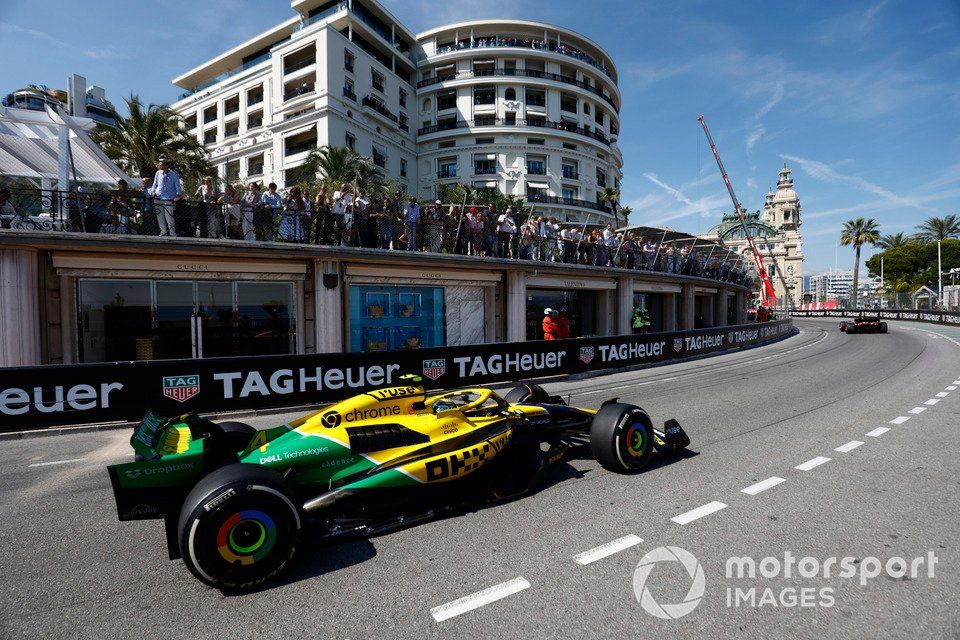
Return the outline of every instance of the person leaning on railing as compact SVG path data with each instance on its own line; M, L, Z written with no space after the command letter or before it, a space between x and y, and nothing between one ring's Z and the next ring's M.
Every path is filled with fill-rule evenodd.
M322 185L314 199L312 210L311 241L314 244L330 244L329 240L332 226L331 214L330 213L331 199L326 187Z
M260 205L255 212L254 223L257 236L259 240L271 241L275 239L276 216L282 208L282 198L277 189L277 185L271 182L268 186L268 191L261 194L260 199Z
M194 235L196 231L200 237L217 238L219 233L218 213L220 209L218 203L222 195L217 186L213 177L207 176L202 184L194 194L194 198L199 198L202 204L195 206L193 222L190 235Z
M243 220L241 215L240 202L240 197L233 185L229 183L227 183L221 196L217 203L223 208L225 215L225 237L236 239L244 237L245 234L242 225Z
M283 241L300 243L306 241L308 225L307 204L299 187L294 186L285 200L279 223L277 233L278 238Z
M256 230L255 223L261 204L261 195L258 182L250 182L247 190L240 199L240 208L242 239L248 241L252 241L256 240Z
M417 243L417 228L420 221L421 213L420 207L414 196L410 196L404 210L404 237L400 239L405 241L407 246L407 250L414 251L420 250Z

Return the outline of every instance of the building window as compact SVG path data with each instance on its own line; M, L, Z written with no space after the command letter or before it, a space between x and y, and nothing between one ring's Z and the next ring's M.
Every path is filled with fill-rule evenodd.
M516 100L516 92L514 88L509 87L505 90L504 99L512 101Z
M475 138L475 144L480 145L490 144L494 144L495 140L493 137L488 137L484 138Z
M583 106L583 110L584 114L588 115L592 112L591 111L590 103L586 102L584 102Z
M348 131L345 135L345 145L352 151L356 152L356 139L355 135Z
M768 273L768 277L773 278L777 277L776 276L776 265L768 265L767 267Z
M344 78L344 82L343 95L352 100L356 102L357 98L354 87L355 87L353 80L349 78Z
M399 106L402 108L406 108L407 100L407 91L401 88L399 91Z
M259 154L259 155L251 157L247 159L247 176L259 176L263 174L264 170L264 154Z
M437 176L439 179L448 178L453 178L457 176L458 162L456 157L451 157L449 158L438 159L437 163L438 169Z
M371 285L351 285L349 289L350 321L350 351L357 352L416 349L446 345L445 287L406 287Z
M497 161L496 154L479 154L474 156L474 175L492 175L497 173Z
M457 141L453 140L449 140L451 141L443 141L438 144L438 149L443 149L455 147Z
M544 116L537 116L529 115L526 120L527 126L536 127L542 127L546 125L546 120Z
M354 71L355 55L351 52L345 49L344 54L344 67L346 71L352 72Z
M533 91L528 89L525 93L526 104L529 108L531 106L540 107L545 107L545 91Z
M474 88L474 105L492 105L495 103L496 95L495 87L491 86L483 86Z
M606 174L602 169L598 167L596 171L596 179L598 187L606 187Z
M577 101L576 97L569 94L562 93L561 98L560 105L561 111L563 111L575 114L577 113Z
M197 113L193 113L184 117L184 128L188 131L192 130L197 128Z
M384 76L375 69L371 69L372 79L372 85L374 89L382 93L384 92Z
M543 156L527 156L526 162L528 174L537 175L546 175L546 158Z
M217 117L218 109L216 104L215 104L208 107L203 110L203 123L206 124L216 121Z
M577 199L577 189L569 187L564 187L562 190L562 196L565 201L571 201Z
M204 141L203 139L204 144L214 144L217 139L217 133L216 128L211 128L204 133Z
M400 113L398 119L398 123L400 128L404 131L409 131L408 116L404 113Z
M407 177L407 160L405 159L401 159L400 162L400 176L403 177Z
M527 140L527 144L530 145L539 145L541 146L545 145L545 139L539 138L528 138Z
M526 188L526 192L528 197L541 197L547 195L547 186L543 184L535 183L527 183Z
M563 144L563 148L569 150L577 150L577 145L572 143L564 142Z
M247 105L252 106L263 102L264 94L263 85L251 88L247 92Z
M248 114L247 121L247 129L252 129L261 127L263 124L263 110Z
M577 161L564 158L562 161L562 175L563 179L575 180L579 178Z
M387 158L384 152L379 149L375 144L372 148L372 153L374 164L379 167L384 168L386 167Z
M445 91L437 94L437 110L442 111L455 108L456 106L456 91Z

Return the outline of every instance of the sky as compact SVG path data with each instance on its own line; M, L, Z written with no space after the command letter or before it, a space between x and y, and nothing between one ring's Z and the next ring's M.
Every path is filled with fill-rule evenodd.
M747 0L708 1L518 0L383 0L383 4L413 32L461 20L504 17L533 19L568 26L602 44L619 70L623 99L619 144L625 157L621 204L632 207L631 223L663 225L689 232L705 232L733 208L695 116L705 114L741 203L749 210L761 209L766 190L774 185L784 162L792 169L803 212L805 271L810 275L833 267L852 268L853 251L836 246L842 222L860 216L876 218L883 233L910 232L926 217L960 212L960 0L919 0L754 2ZM78 72L105 89L116 104L132 92L153 103L171 102L179 92L170 79L293 15L288 0L164 0L163 4L112 0L80 3L63 0L0 0L0 92L35 83L64 88L69 74Z

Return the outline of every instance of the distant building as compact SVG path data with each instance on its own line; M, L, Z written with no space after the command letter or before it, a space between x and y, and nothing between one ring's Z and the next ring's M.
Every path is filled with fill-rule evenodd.
M803 262L801 226L802 222L800 201L795 190L790 169L785 165L780 172L776 192L767 192L762 214L758 211L746 214L747 227L764 259L764 263L778 299L786 305L799 304L803 287ZM754 265L738 216L734 213L724 215L721 224L714 227L700 237L712 240L720 239L727 247L744 255L744 262L749 268Z
M838 271L832 269L825 273L810 276L809 293L813 302L822 302L832 300L836 300L843 304L849 303L853 284L853 270ZM864 302L871 298L879 288L879 280L870 278L866 273L861 272L857 288L859 301Z
M43 85L32 85L9 93L0 102L5 107L37 111L44 111L49 106L70 116L92 119L99 124L116 127L116 122L112 115L112 106L106 98L104 88L95 85L87 87L86 77L75 74L68 79L68 90L52 89Z

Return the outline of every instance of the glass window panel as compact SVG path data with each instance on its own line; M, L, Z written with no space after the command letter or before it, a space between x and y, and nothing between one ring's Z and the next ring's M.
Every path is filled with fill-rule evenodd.
M237 345L238 355L272 355L293 354L296 350L296 315L294 303L295 287L293 283L275 282L237 282Z
M150 282L145 280L108 280L80 279L79 284L79 315L80 335L79 356L81 362L105 362L121 360L145 360L154 358L154 340Z

